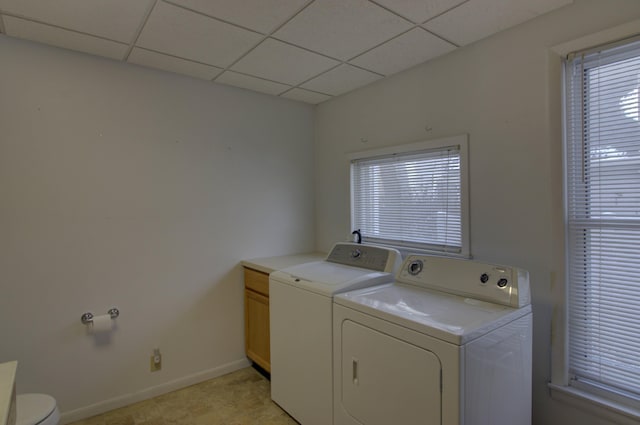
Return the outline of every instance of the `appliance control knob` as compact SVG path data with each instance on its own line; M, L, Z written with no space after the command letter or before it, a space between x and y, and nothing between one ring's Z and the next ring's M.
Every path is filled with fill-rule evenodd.
M489 275L487 273L483 273L480 277L480 280L482 284L486 284L487 283L489 279Z
M408 271L410 275L414 275L414 276L418 274L422 271L423 267L423 262L420 260L415 260L408 264Z
M361 250L359 249L354 249L351 253L352 258L359 258L362 254Z
M508 282L509 281L505 278L500 278L497 283L498 287L503 288L507 286Z

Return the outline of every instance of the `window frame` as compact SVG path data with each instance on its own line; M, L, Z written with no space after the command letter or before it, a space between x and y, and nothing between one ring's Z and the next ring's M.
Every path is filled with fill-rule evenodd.
M402 254L413 253L433 254L456 257L471 258L470 249L470 224L469 187L469 157L468 134L452 136L387 147L355 152L347 155L350 166L350 227L354 230L354 195L353 172L353 161L378 157L389 156L396 154L406 154L428 150L442 150L456 145L459 149L460 161L460 169L461 237L461 246L459 252L449 252L430 249L413 244L412 246L398 245L392 243L380 242L377 238L375 243L398 249ZM364 234L362 240L366 242L367 238Z
M563 160L562 164L563 192L562 196L563 212L563 231L562 240L564 257L558 265L564 279L554 292L558 308L554 312L552 323L551 346L551 379L548 385L552 398L578 408L585 412L622 424L635 425L640 419L640 407L633 405L611 393L601 391L596 388L586 388L580 385L570 385L569 364L569 328L568 324L569 304L569 267L570 251L569 246L568 170L568 152L567 79L568 65L565 60L561 67L562 119L562 150ZM587 53L637 41L640 37L637 32L639 20L634 21L552 47L552 51L558 54L558 60L567 59L575 52Z

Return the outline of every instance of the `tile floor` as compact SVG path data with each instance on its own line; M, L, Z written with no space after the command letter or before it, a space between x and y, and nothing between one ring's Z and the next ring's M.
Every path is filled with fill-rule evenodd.
M176 391L80 421L70 425L240 425L296 425L297 423L275 404L270 399L270 382L250 366L244 369Z

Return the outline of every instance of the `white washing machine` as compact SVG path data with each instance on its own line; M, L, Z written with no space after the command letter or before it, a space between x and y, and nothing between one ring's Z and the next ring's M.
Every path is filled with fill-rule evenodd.
M401 263L400 253L393 249L350 243L337 243L325 260L295 266L271 273L269 281L271 369L271 398L300 423L306 425L330 425L333 419L332 306L334 294L354 289L391 282Z
M520 269L457 259L417 255L409 255L393 283L344 293L334 297L334 425L385 425L392 424L415 425L531 425L532 321L528 273Z

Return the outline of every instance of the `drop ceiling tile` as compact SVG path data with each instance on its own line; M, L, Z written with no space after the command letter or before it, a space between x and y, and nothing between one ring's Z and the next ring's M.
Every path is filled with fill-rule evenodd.
M271 32L301 9L309 0L218 0L214 1L208 0L173 0L173 2L225 21L237 24L266 34Z
M427 1L423 0L375 0L375 2L416 23L422 23L465 2L466 0L431 0Z
M511 0L507 2L503 0L471 0L462 5L427 22L423 26L427 29L459 45L466 45L479 40L506 29L573 2L573 0Z
M306 103L317 104L325 101L331 99L331 97L323 94L317 93L302 89L294 88L280 96L290 99L304 102Z
M215 80L216 82L252 90L273 95L276 95L283 92L291 87L291 86L270 81L230 71L226 71Z
M396 73L455 50L456 46L441 39L418 27L382 45L375 48L351 61L351 63L384 75L390 75Z
M54 1L32 0L0 0L0 11L8 13L77 31L95 35L126 43L131 43L153 0L58 0Z
M379 6L366 0L321 0L313 3L275 33L273 37L343 60L350 59L363 51L373 47L411 28L412 24Z
M183 59L154 52L139 48L134 48L128 58L128 62L149 67L185 75L206 80L211 80L223 71L221 68L211 66L190 61Z
M163 2L158 2L140 35L136 45L156 51L169 54L220 67L226 67L260 41L263 37L258 34Z
M243 73L291 85L297 85L339 64L339 62L315 53L271 39L267 39L252 51L231 67L231 69Z
M69 49L120 60L124 57L129 47L125 44L119 43L79 33L4 15L2 18L4 22L7 35L15 37L34 41Z
M343 64L317 77L302 85L301 87L319 92L330 94L336 96L342 94L373 82L381 78L380 75L364 70L345 64Z

